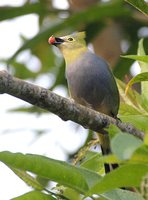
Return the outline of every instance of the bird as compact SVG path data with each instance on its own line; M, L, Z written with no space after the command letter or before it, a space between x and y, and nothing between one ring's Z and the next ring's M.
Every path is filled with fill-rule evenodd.
M69 35L60 37L55 37L53 36L49 37L48 42L49 44L54 45L59 48L63 55L65 60L66 68L65 73L68 84L68 88L70 92L71 97L75 102L110 116L116 119L118 113L120 100L119 99L119 93L117 85L115 79L111 70L110 69L109 65L105 60L89 50L86 43L86 32L84 31L82 32L75 32ZM107 155L111 153L110 140L108 132L105 130L101 130L98 134L100 142L101 149L103 155ZM119 165L115 164L105 164L105 173L107 173L114 169Z

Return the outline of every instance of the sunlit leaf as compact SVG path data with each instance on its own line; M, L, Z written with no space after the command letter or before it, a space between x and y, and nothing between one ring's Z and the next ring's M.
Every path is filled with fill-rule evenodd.
M148 56L144 56L132 55L124 55L126 56L122 56L120 57L127 58L135 60L144 62L148 63Z
M131 106L132 108L133 106L133 109L137 110L139 113L144 112L144 109L142 109L140 103L141 105L141 95L137 92L136 91L131 89L132 88L129 88L128 95L125 95L126 84L122 81L118 79L116 80L117 82L119 91L121 99L121 106L124 103Z
M148 72L143 72L145 73L141 73L131 79L128 83L126 87L125 94L127 95L129 88L130 87L135 83L144 81L148 81Z
M147 105L148 105L148 94L147 96L148 92L148 83L146 82L142 82L141 85L141 93L144 100ZM145 51L143 45L143 40L142 38L139 42L138 48L138 52L137 52L139 56L143 56L145 55ZM142 73L147 72L148 72L148 64L143 62L139 62L140 68L141 66L141 71ZM148 9L148 6L147 7Z
M137 110L134 106L124 103L121 102L120 105L120 112L119 110L120 115L118 116L122 115L126 116L127 115L137 115L144 114L142 110L138 109Z
M118 80L118 86L120 94L121 100L119 112L119 116L118 117L125 122L127 122L131 123L136 126L136 127L141 129L145 131L146 129L147 131L148 126L146 122L148 120L147 118L148 110L147 101L141 96L143 95L138 94L136 91L129 88L128 93L129 94L125 95L125 83L122 82Z
M129 165L125 165L118 168L109 173L101 179L98 182L95 186L93 186L89 192L89 195L96 194L98 194L106 192L119 187L135 187L139 186L143 176L148 172L148 165L144 164L127 164Z

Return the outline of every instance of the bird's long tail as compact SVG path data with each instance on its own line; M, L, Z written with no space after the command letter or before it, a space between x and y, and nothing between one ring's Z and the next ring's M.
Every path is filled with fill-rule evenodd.
M101 130L99 134L98 132L99 139L100 141L101 151L102 149L102 154L105 155L111 154L110 140L108 132L104 130ZM112 163L114 164L106 164L105 162L104 166L105 170L105 173L107 173L118 167L118 164Z

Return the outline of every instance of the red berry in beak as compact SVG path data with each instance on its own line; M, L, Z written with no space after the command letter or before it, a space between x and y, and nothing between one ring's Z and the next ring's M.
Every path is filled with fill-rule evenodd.
M56 42L55 37L51 36L50 38L49 36L48 43L50 44L54 44Z

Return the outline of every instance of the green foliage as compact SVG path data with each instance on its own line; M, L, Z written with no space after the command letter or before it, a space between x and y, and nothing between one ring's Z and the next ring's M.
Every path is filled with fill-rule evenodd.
M145 56L132 55L126 55L128 56L123 56L121 57L132 59L139 61L145 62L148 63L148 56L144 55Z
M128 88L130 87L135 83L144 81L148 81L148 72L144 72L146 73L141 73L136 76L130 80L126 88L125 94L127 94Z
M139 74L129 81L129 82L126 87L124 83L119 82L120 92L121 95L123 99L120 110L121 118L124 121L129 122L133 124L138 128L147 132L148 130L148 123L147 125L148 117L148 92L148 69L147 60L145 63L145 61L147 58L143 46L143 40L140 40L137 54L139 55L137 57L135 54L134 59L137 58L138 58L139 63L141 70L142 73ZM140 95L134 90L133 90L128 87L137 82L141 82L141 95ZM141 58L139 62L139 56L144 58L145 59L141 61ZM133 59L133 56L130 56L130 58L132 57Z
M141 146L142 142L140 139L134 137L134 136L124 133L116 135L112 140L112 144L111 142L112 148L112 152L119 158L117 159L124 160L129 159L135 150L140 146ZM119 145L120 143L120 147L119 149Z
M86 146L78 154L78 161L77 165L72 165L66 162L60 161L37 155L6 152L0 152L0 161L5 164L27 184L35 190L13 199L19 200L36 199L36 200L51 199L65 199L76 200L83 199L88 196L93 199L94 194L99 195L95 199L120 200L143 200L148 193L146 189L148 168L148 88L148 57L147 55L148 39L140 40L137 52L138 36L139 30L147 24L146 20L136 17L136 12L139 16L141 13L134 8L135 7L142 12L146 15L148 7L143 0L127 0L133 7L128 5L125 1L110 1L107 3L99 3L82 10L81 12L76 12L71 9L62 10L54 8L50 1L40 1L37 3L30 3L27 1L22 7L0 7L0 21L6 20L25 15L34 13L38 15L40 30L32 39L23 38L23 44L13 55L9 60L0 62L9 64L9 68L13 71L14 75L20 78L36 80L41 75L49 73L53 75L55 79L50 87L52 89L60 85L66 85L66 81L64 77L64 61L59 57L58 59L51 47L49 47L47 41L49 36L54 35L63 35L76 30L86 30L89 42L100 34L102 30L108 26L108 21L118 24L124 36L120 41L125 40L128 44L128 49L125 53L129 55L119 58L114 67L114 72L117 77L123 80L125 75L129 73L129 69L133 61L131 59L138 61L141 68L141 73L132 79L127 86L122 80L117 80L121 98L121 102L119 116L122 121L133 124L137 128L147 133L143 142L127 133L122 133L117 127L111 126L108 130L112 137L111 145L113 154L103 157L97 152L89 151L91 145ZM35 56L41 62L41 68L35 73L28 68L27 63L18 62L17 56L26 49L29 49L31 55ZM103 163L118 163L121 167L104 176ZM46 112L34 107L27 108L17 108L10 111L23 112L40 114ZM57 184L55 188L43 186L40 180L27 173L32 172L37 176L47 180L56 182ZM136 82L141 82L141 91L138 92L130 87ZM133 187L134 192L121 189L123 187ZM64 13L66 18L59 17ZM126 87L129 90L125 96Z
M142 95L141 93L143 100L143 104L146 104L147 106L148 102L148 94L147 96L148 92L148 83L146 82L141 82L141 91ZM143 47L143 40L140 40L139 42L138 53L137 51L138 56L145 56L146 54L146 53ZM148 62L142 62L140 61L139 63L141 68L141 72L143 73L148 72Z
M147 3L143 0L135 0L137 1L133 0L124 0L126 1L142 12L146 15L148 15L148 8Z
M86 169L82 167L76 167L66 163L66 162L54 160L43 156L28 154L24 155L20 153L0 152L0 161L1 161L9 166L17 168L28 171L57 182L62 185L67 186L85 195L99 194L110 191L112 189L119 187L135 186L139 186L143 176L147 173L148 169L148 162L141 164L137 163L134 159L134 164L127 164L122 166L103 177L101 177L96 173L92 171ZM133 199L140 199L142 198L134 193ZM112 191L112 195L116 197L116 190ZM121 192L123 196L125 199L124 192ZM41 191L43 189L40 187ZM121 193L119 192L118 196ZM39 188L34 187L37 189Z
M96 172L90 171L86 169L82 169L77 167L75 167L65 162L47 158L47 157L37 155L33 155L29 154L24 155L20 153L0 152L0 160L9 166L23 170L32 172L38 175L49 179L77 190L82 193L84 193L98 181L100 177Z
M139 186L143 176L147 173L148 169L148 165L146 164L129 164L127 165L121 166L121 167L115 170L114 170L101 179L90 191L89 194L98 194L103 193L112 189L119 187L125 187ZM136 173L136 177L135 175Z

